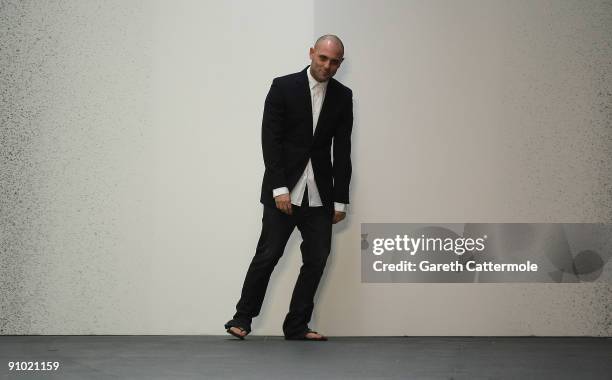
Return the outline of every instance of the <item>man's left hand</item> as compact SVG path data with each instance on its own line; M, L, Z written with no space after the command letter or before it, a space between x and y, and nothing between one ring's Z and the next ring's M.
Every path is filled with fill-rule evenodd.
M332 223L335 224L341 221L346 218L346 214L345 212L335 211L333 218Z

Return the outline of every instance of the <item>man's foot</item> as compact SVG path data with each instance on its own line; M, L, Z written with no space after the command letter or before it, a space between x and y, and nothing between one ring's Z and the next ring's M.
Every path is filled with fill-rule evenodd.
M312 330L308 330L303 336L293 337L285 337L286 340L299 340L318 341L327 341L328 339L324 335L320 334L317 332Z
M242 340L249 334L244 328L240 327L235 327L233 326L226 330L229 334L230 334Z
M305 335L305 339L308 340L327 340L327 337L315 331L310 331Z

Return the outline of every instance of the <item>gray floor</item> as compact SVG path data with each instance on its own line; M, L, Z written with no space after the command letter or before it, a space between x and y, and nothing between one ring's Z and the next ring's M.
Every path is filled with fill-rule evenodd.
M280 337L250 336L244 342L229 336L0 336L1 379L43 378L48 379L352 379L612 379L612 338L468 337L358 337L332 338L326 342L286 341ZM61 367L56 371L8 372L8 361L58 361Z

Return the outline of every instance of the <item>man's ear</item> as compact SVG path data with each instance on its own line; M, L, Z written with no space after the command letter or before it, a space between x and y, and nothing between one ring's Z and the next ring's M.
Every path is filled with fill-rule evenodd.
M309 55L311 59L313 59L315 51L314 52L314 48L311 47L309 50Z

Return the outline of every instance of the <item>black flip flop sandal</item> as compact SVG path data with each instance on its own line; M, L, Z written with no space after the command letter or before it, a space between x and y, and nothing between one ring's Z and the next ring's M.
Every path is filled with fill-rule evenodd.
M305 332L303 336L299 337L287 337L284 339L289 340L297 340L316 341L326 341L329 339L316 331L312 330L309 329L309 330ZM309 338L305 336L309 333L313 333L321 335L321 337L319 338Z
M232 326L225 331L235 337L240 338L238 339L244 340L244 339L249 333L247 330L242 327L238 326ZM242 336L238 334L231 330L231 327L235 327L243 331L248 332L243 336Z

